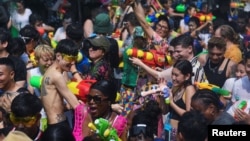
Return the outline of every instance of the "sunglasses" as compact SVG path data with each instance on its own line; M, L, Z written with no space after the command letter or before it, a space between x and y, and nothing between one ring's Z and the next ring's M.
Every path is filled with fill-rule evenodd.
M86 96L87 102L91 102L92 100L97 104L99 104L103 101L108 101L108 98L103 98L99 96L94 96L88 95Z
M64 54L62 54L63 59L68 62L78 61L77 60L77 56L68 55Z
M36 116L32 116L22 117L16 117L11 111L9 118L10 116L10 121L14 124L12 125L17 125L21 124L25 126L26 127L30 127L34 125L36 121L37 117L36 119Z

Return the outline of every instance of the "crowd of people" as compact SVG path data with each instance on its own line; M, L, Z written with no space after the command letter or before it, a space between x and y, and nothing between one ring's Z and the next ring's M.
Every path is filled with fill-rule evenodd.
M43 1L46 13L31 6L29 0L8 0L0 3L0 138L4 141L18 140L23 141L114 141L160 141L206 141L208 136L208 125L223 125L250 124L250 1L244 0L224 0L224 2L213 0L111 0L81 1L77 9L71 0L55 0ZM87 4L88 14L82 13Z

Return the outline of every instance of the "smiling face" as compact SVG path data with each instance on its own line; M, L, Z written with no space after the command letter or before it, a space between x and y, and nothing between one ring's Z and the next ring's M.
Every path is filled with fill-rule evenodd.
M183 85L186 79L187 81L189 79L189 75L186 75L182 74L182 73L179 69L175 68L173 68L172 73L172 77L171 75L173 86L178 87Z
M56 53L56 60L60 66L63 71L65 71L69 72L71 67L76 61L77 56L71 56L60 53Z
M0 65L0 89L5 90L6 87L12 82L14 82L14 71L11 71L10 68L9 68L5 65Z
M106 118L103 116L107 115L111 108L111 103L108 99L108 97L105 97L103 93L100 91L96 89L91 89L88 95L87 96L87 104L89 105L90 113L93 119L95 119L101 117Z
M212 63L217 64L221 62L223 60L225 52L225 49L219 49L216 47L212 47L214 48L208 49L208 53L209 59L210 59Z
M244 65L243 64L239 64L237 65L236 74L235 74L237 79L238 79L246 75L246 70Z
M163 20L160 20L162 21L158 21L160 22L156 24L156 30L155 30L157 34L163 38L166 38L168 36L169 28L167 22Z

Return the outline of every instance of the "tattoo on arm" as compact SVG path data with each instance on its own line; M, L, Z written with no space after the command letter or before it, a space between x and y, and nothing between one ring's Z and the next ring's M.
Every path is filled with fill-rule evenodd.
M42 80L41 91L41 96L46 96L48 93L46 89L45 85L49 85L50 78L49 77L45 77L43 81Z
M64 121L66 120L66 116L62 113L63 114L57 114L56 120L59 122Z

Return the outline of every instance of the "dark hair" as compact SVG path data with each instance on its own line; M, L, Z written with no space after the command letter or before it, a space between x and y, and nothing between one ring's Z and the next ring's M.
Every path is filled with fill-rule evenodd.
M171 42L173 42L171 44L175 47L179 45L180 45L184 48L189 48L187 47L192 46L193 49L193 38L189 35L185 34L181 34L183 35L180 35L172 40Z
M198 28L200 25L200 21L198 17L192 17L189 19L189 23L192 22L194 22Z
M226 50L226 44L225 40L221 37L212 37L208 42L208 50L210 50L216 47L217 48L221 50Z
M19 37L16 37L12 39L10 43L6 48L7 52L8 52L12 55L19 57L26 51L26 47L23 39Z
M244 59L244 61L245 65L248 60L249 58L250 60L250 51L249 51L245 54Z
M166 15L160 15L158 18L158 20L155 25L155 26L161 21L165 21L166 22L168 27L168 31L172 29L169 27L171 27L168 19Z
M69 39L63 39L59 41L54 51L56 52L54 53L63 53L68 55L77 56L79 50L75 42Z
M29 17L29 24L33 26L34 26L36 22L38 22L43 21L42 17L38 14L36 13L32 13Z
M185 87L192 84L191 79L194 74L193 73L192 65L190 61L186 60L177 60L175 64L174 63L173 68L177 68L183 75L188 75L189 73L190 77L190 78L184 82L184 85Z
M83 29L82 24L81 24L77 22L73 23L72 23L68 25L66 29L66 33L67 37L71 39L76 42L78 42L82 40L83 38Z
M0 39L1 43L8 42L10 42L11 38L11 33L9 32L10 31L5 28L0 27Z
M58 126L52 126L47 128L44 132L41 137L41 141L75 141L75 139L70 128L69 128L65 126L60 125Z
M15 116L20 117L33 116L37 114L41 111L42 107L42 103L40 99L36 96L28 92L24 92L16 96L13 100L11 104L11 110Z
M139 130L136 128L141 128L137 126L139 125L144 125L144 127L140 127L145 129L143 130L145 130L143 134L145 137L145 138L149 137L147 138L151 138L153 139L154 132L153 131L152 126L150 126L150 120L151 119L147 118L147 114L144 112L140 112L138 113L134 116L132 120L132 124L129 130L130 135L129 138L132 137L134 137L140 134L136 133L138 134L134 133L137 131L135 130Z
M131 12L129 13L124 16L124 20L122 21L128 22L128 21L134 26L140 26L140 24L136 17L134 12Z
M182 134L182 135L185 140L186 141L203 141L206 139L207 135L207 122L204 116L199 111L195 111L191 110L193 111L188 111L183 114L180 119L178 125L178 132Z
M90 89L96 89L103 93L103 95L104 95L112 102L110 103L115 103L116 96L117 92L117 89L115 83L113 83L113 81L102 79L104 80L100 80L91 85Z
M220 100L219 95L212 91L213 90L205 89L200 89L202 90L197 90L195 94L192 97L191 101L195 101L197 100L201 101L201 102L205 108L208 108L209 105L212 104L216 107L217 112L219 112L223 107L223 105L221 101Z
M12 71L16 70L15 69L15 66L13 61L12 60L12 59L6 57L2 57L1 59L0 57L0 65L5 65Z
M40 37L40 36L39 32L35 29L36 28L30 25L27 25L22 28L21 29L19 33L20 34L22 39L24 40L25 44L29 43L32 39L35 39L33 40L38 41Z

